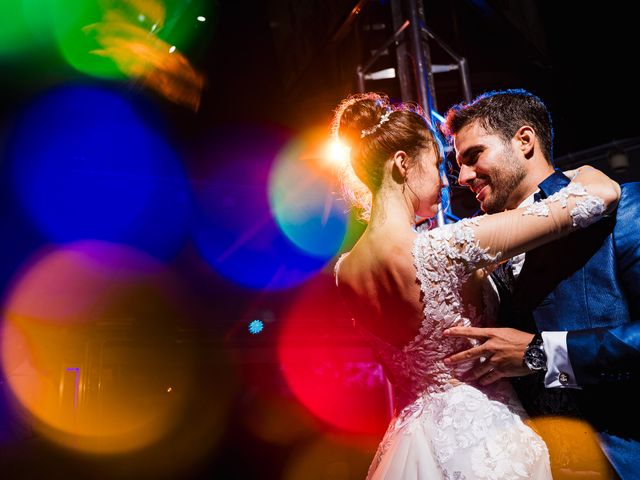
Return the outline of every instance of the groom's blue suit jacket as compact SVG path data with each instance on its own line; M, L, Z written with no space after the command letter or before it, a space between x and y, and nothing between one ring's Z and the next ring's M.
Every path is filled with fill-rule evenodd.
M539 374L517 379L514 384L526 408L532 416L548 414L574 415L587 421L599 434L604 451L621 478L640 478L640 414L638 390L640 379L640 182L622 185L622 196L615 214L569 236L529 252L519 277L507 294L499 287L502 302L500 318L502 324L528 331L568 331L567 342L569 357L578 384L582 389L546 389ZM570 183L566 176L557 171L539 185L543 199Z

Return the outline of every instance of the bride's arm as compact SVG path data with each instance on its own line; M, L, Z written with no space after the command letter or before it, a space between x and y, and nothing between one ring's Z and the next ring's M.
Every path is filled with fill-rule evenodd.
M528 251L567 235L573 231L589 225L615 209L620 197L620 186L601 172L591 167L581 167L577 171L570 184L548 198L529 207L512 210L496 214L482 216L469 223L478 246L483 249L492 257L503 259ZM488 257L475 266L481 267L494 262Z

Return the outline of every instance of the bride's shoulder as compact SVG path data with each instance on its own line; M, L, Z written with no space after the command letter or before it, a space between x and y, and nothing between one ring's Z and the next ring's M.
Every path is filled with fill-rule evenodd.
M478 224L480 217L474 217L470 218L465 218L442 226L438 226L430 229L418 230L417 232L416 241L421 242L427 242L431 240L441 240L449 242L454 241L458 241L466 239L470 240L473 239L473 231L472 227Z
M409 275L414 276L413 263L411 252L412 238L390 238L384 241L359 242L350 252L346 252L340 255L334 266L334 274L337 284L344 286L348 284L359 283L364 279L369 279L373 276L379 280L385 279L400 282Z
M432 229L426 232L419 233L414 244L413 254L418 270L438 271L442 275L449 276L453 275L465 276L474 271L479 263L495 260L487 254L487 250L481 247L477 241L474 227L478 225L482 217L474 217L466 218L456 222Z

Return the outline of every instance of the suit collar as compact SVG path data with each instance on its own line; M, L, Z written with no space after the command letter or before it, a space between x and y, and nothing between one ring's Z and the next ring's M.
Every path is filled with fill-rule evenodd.
M570 179L563 174L560 170L556 169L553 174L549 176L541 183L538 186L540 190L540 195L543 199L555 193L570 183Z

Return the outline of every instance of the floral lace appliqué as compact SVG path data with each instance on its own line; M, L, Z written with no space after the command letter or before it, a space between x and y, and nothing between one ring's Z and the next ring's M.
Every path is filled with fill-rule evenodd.
M503 402L493 400L484 393L468 385L461 385L451 391L435 396L429 404L426 427L434 431L434 452L443 471L458 471L467 472L468 478L512 480L530 478L535 465L547 454L545 445L540 438L522 422L519 416L513 414Z
M575 206L570 212L574 227L586 227L599 220L602 216L605 210L604 202L601 198L589 194L584 187L580 183L574 182L563 188L559 191L540 202L537 202L528 207L522 215L549 216L549 203L558 202L563 208L567 208L567 201L570 196L584 197L576 202Z

